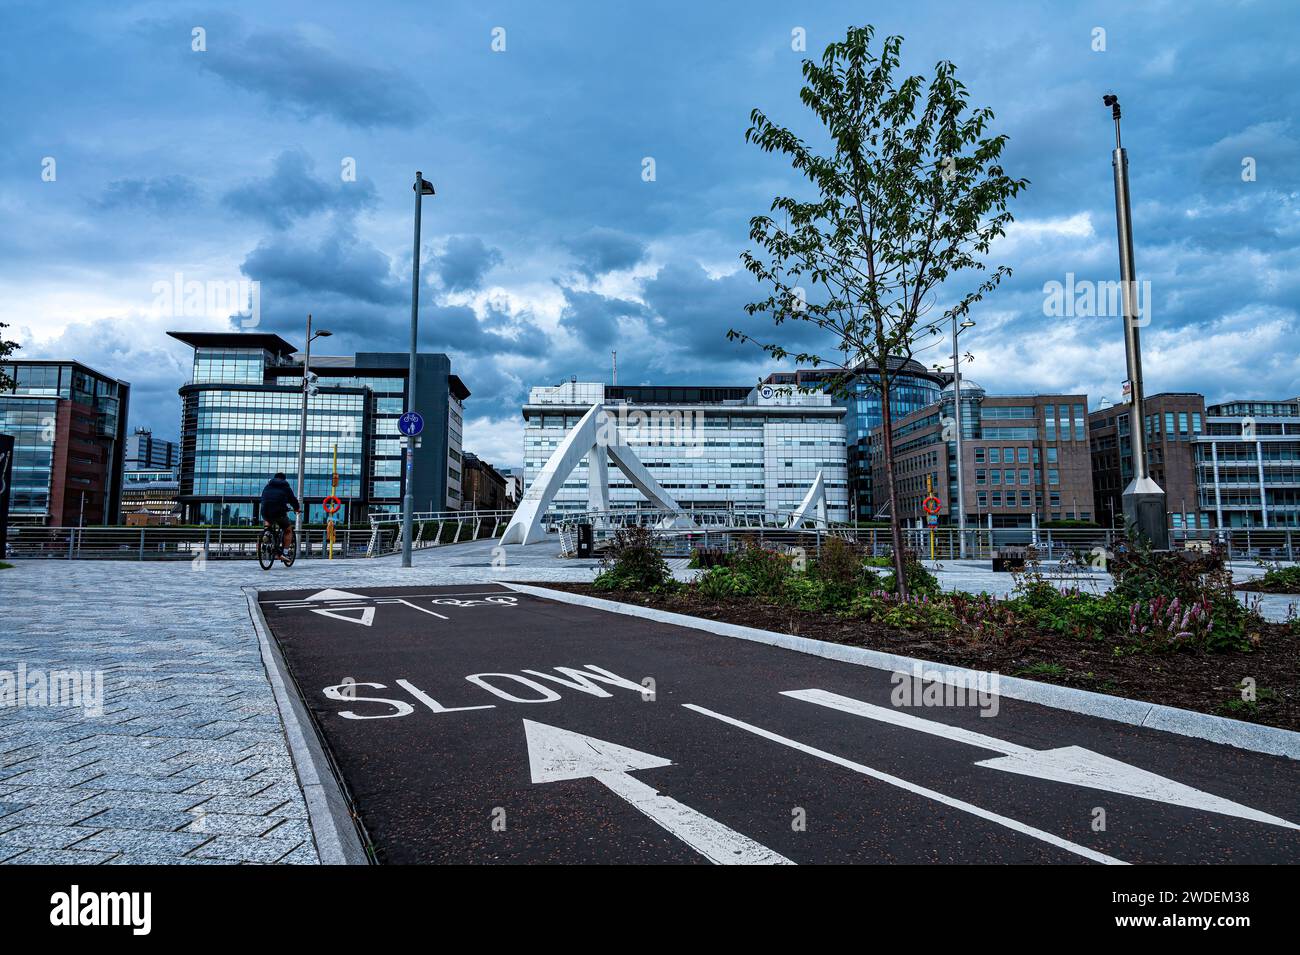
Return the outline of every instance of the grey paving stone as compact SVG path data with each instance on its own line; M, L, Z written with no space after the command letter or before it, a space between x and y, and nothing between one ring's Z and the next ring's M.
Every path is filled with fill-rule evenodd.
M204 807L200 806L188 813L189 824L184 827L185 831L215 835L261 836L285 821L283 818L259 815L249 815L213 812L209 813L202 811ZM287 831L282 838L294 836L300 839L310 837L310 833L303 835Z
M123 852L109 859L105 864L110 865L239 865L238 861L234 860L180 856L161 853L131 852Z
M182 829L194 817L185 811L114 807L105 809L95 809L96 814L84 820L79 824L105 829L122 829L168 831L176 831Z
M1 824L7 827L27 825L73 826L97 812L94 808L75 805L71 806L55 805L32 805L13 813L0 816L3 821Z
M157 855L173 854L182 855L208 841L210 837L202 834L117 829L102 831L86 840L80 847L87 849L127 852L140 852Z
M63 849L80 842L95 833L94 829L55 825L27 825L10 829L0 834L0 845L34 848Z
M154 776L119 773L100 774L87 782L96 788L124 791L178 793L190 786L193 782L188 778L179 778L171 776Z
M23 809L27 808L28 804L16 802L0 802L0 817L15 813Z
M313 845L309 843L304 843L287 855L278 860L276 864L305 865L319 865L319 858Z
M112 858L112 853L103 851L64 850L33 848L7 859L0 858L0 864L9 865L89 865L102 864ZM0 850L1 856L4 850Z
M234 780L204 779L183 791L187 794L203 794L205 798L214 795L252 796L268 788L271 784L266 781L248 780L238 781Z
M193 856L203 858L220 858L263 863L272 863L287 855L302 843L298 840L219 835L193 852Z
M120 791L105 791L94 795L86 801L86 805L102 808L113 808L186 811L210 798L204 794L186 793L181 794Z
M312 834L310 826L306 818L300 819L285 819L272 829L261 834L266 837L285 839L312 840Z
M281 806L285 805L288 800L278 797L267 798L255 796L251 797L218 795L213 797L202 804L205 810L211 812L228 813L254 815L267 815Z
M7 795L6 801L40 805L71 805L82 802L96 794L97 790L92 789L56 788L35 786L31 787L13 787L12 792Z

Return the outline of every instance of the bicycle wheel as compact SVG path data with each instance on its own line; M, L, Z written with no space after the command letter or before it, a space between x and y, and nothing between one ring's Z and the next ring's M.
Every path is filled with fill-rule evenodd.
M276 559L276 546L273 534L270 529L264 529L258 539L257 556L259 564L264 571L269 571Z
M298 535L295 533L293 537L293 542L291 547L283 549L284 565L288 567L292 566L296 559L298 548Z

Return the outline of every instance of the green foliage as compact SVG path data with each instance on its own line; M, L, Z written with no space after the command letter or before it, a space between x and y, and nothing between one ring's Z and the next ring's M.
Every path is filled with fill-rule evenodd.
M0 361L6 359L21 346L13 341L6 340L3 335L3 330L10 326L0 321ZM3 366L0 366L0 393L12 390L15 384L12 378L3 372Z
M949 602L928 600L920 597L899 598L893 593L881 592L856 596L848 610L851 614L885 626L913 630L952 630L958 627L959 621Z
M750 578L753 582L756 593L775 596L780 594L786 581L793 572L793 557L751 543L733 554L730 566L733 570Z
M942 593L938 580L919 560L909 554L905 559L904 569L907 593L915 596L936 597ZM897 591L896 574L892 570L884 577L881 582L882 589Z
M677 585L667 564L657 546L653 533L645 527L633 526L618 531L602 561L602 572L592 584L596 589L664 592L676 589Z
M1262 578L1250 583L1251 589L1257 589L1264 592L1296 594L1300 594L1300 566L1283 567L1279 566L1273 566L1268 569Z
M695 581L694 586L702 596L710 599L725 600L756 595L759 591L754 579L747 574L726 566L715 566L704 573Z

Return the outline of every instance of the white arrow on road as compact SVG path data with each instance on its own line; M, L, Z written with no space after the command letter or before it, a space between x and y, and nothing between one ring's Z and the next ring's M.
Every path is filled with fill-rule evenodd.
M915 716L902 710L878 706L819 689L782 692L785 696L813 703L855 715L964 743L1005 755L976 762L979 766L1226 815L1293 829L1300 827L1286 820L1211 794L1078 746L1069 746L1045 750L1035 750L972 731Z
M581 734L530 720L524 720L533 783L545 783L572 779L593 778L715 864L795 864L790 860L716 821L636 780L627 774L635 771L672 765L670 760Z

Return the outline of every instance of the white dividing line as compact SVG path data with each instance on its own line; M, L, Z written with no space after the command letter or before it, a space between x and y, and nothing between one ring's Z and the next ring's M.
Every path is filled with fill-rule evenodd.
M421 607L402 598L399 602L413 609L436 617L445 621L449 619L449 618L443 615Z
M564 780L592 778L715 864L793 865L792 861L721 823L631 777L630 772L673 765L670 760L586 735L529 720L524 721L532 781L539 784Z
M1128 863L1015 820L880 771L865 765L807 745L737 719L694 704L683 704L686 708L721 721L774 742L827 761L861 774L992 822L1093 861L1111 865L1127 865Z

